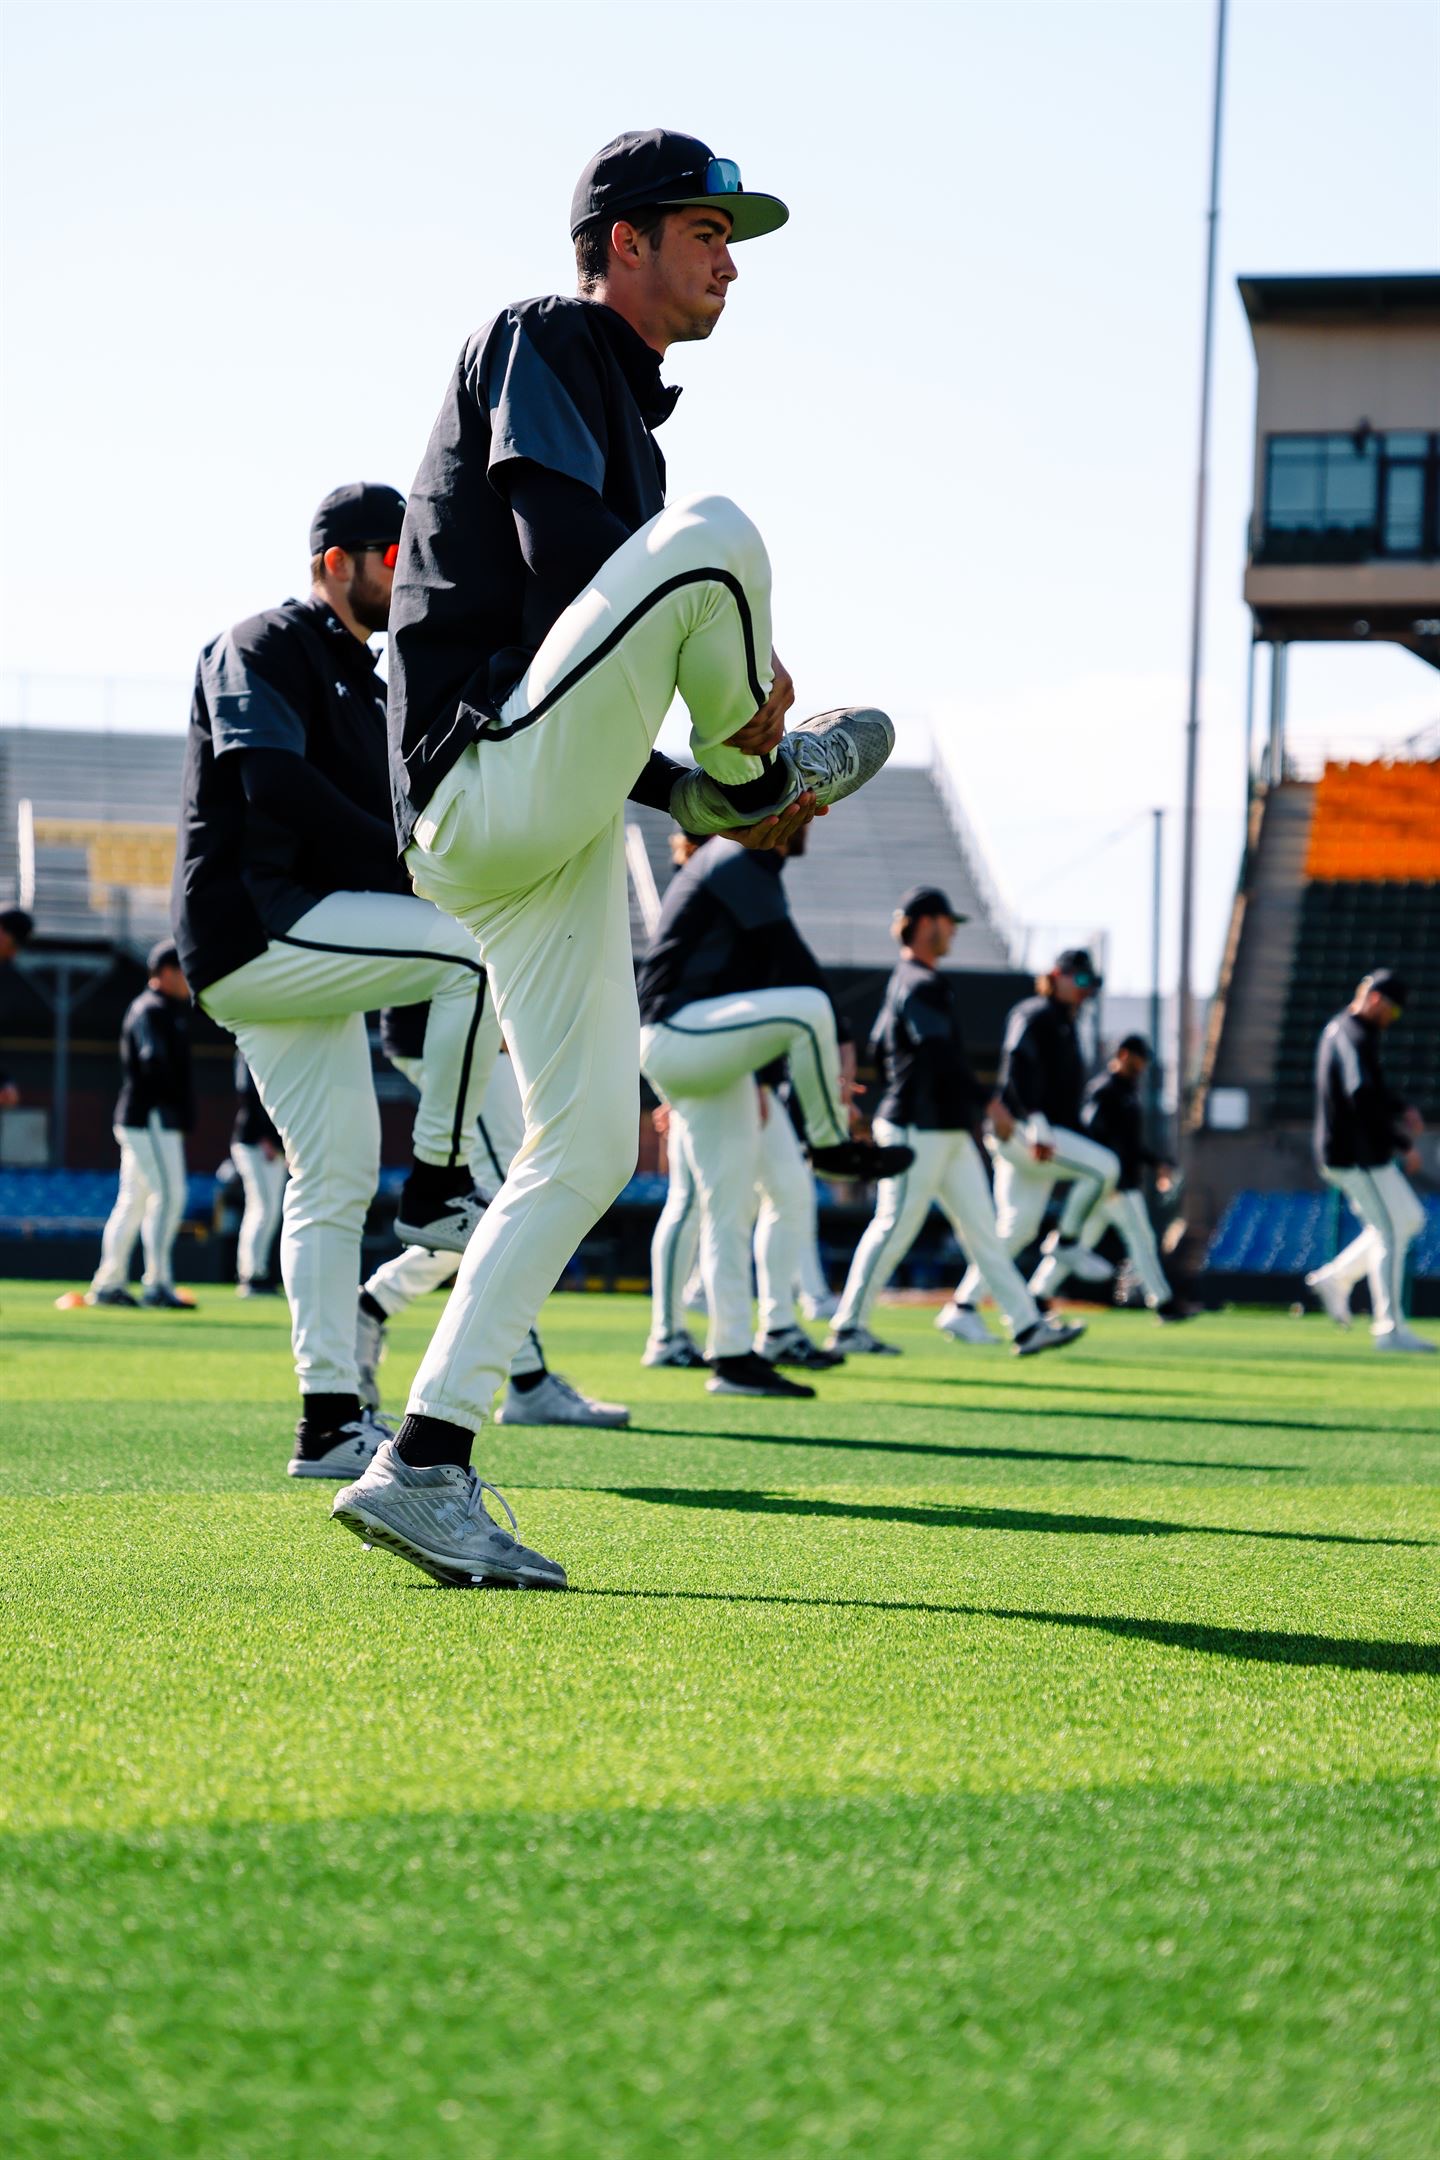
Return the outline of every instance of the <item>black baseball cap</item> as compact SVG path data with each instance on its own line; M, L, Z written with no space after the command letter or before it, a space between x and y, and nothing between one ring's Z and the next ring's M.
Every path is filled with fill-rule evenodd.
M716 206L726 211L733 220L729 240L738 242L771 233L788 221L789 208L775 196L746 192L735 160L718 158L699 139L664 129L623 132L592 157L576 183L571 206L571 237L595 218L614 218L644 206Z
M353 553L367 547L386 547L400 539L406 500L396 489L379 483L351 483L335 489L324 498L314 514L310 530L310 553L312 557L334 545Z
M1071 948L1061 951L1055 963L1055 971L1069 975L1081 986L1099 989L1103 983L1103 978L1097 970L1089 951L1083 948Z
M1148 1062L1153 1060L1153 1048L1145 1037L1137 1033L1128 1035L1117 1044L1117 1054L1128 1053L1141 1057Z
M926 886L917 886L903 894L898 904L897 912L903 919L914 920L924 916L945 916L957 923L965 922L970 918L956 910L941 888Z
M1382 967L1371 972L1365 979L1361 989L1377 991L1398 1008L1403 1009L1409 1001L1408 983L1393 970Z
M152 976L167 966L179 967L181 963L177 947L173 941L161 940L152 946L147 957L147 973Z

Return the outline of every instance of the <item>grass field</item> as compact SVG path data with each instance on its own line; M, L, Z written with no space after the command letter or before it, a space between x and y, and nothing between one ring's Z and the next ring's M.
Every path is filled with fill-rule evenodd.
M329 1489L285 1480L292 1413L284 1312L209 1292L198 1315L53 1311L54 1284L4 1288L3 1790L0 1794L0 2081L15 2155L480 2160L487 2156L913 2156L913 2160L1428 2160L1437 2152L1437 1397L1433 1365L1379 1358L1318 1320L1234 1314L1163 1332L1138 1315L1101 1317L1076 1351L1025 1363L948 1344L913 1309L882 1316L905 1359L852 1365L794 1408L707 1398L694 1375L640 1372L644 1314L634 1299L558 1299L546 1319L553 1361L636 1411L624 1434L494 1431L479 1462L518 1508L522 1533L570 1569L569 1597L448 1592L328 1524ZM397 1327L386 1396L398 1408L437 1305Z

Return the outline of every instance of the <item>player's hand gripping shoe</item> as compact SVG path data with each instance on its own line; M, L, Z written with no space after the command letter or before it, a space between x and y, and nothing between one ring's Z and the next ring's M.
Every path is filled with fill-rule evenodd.
M336 1494L331 1516L369 1545L398 1554L443 1585L557 1589L568 1587L563 1567L522 1544L490 1517L482 1498L487 1491L499 1499L513 1530L519 1526L504 1496L469 1469L451 1465L417 1468L403 1461L392 1441L385 1441L362 1476Z
M802 794L813 790L818 808L825 808L857 791L884 766L894 746L894 727L886 714L874 709L836 709L797 723L785 734L774 756L786 775L784 788L763 815L772 816L783 812ZM756 821L756 812L739 812L709 775L698 769L683 774L672 789L669 814L684 831L705 838Z
M977 1346L987 1347L998 1344L999 1339L991 1333L973 1307L959 1304L953 1300L946 1304L934 1321L936 1329L949 1335L952 1339Z
M547 1370L536 1386L522 1392L510 1381L501 1407L495 1413L495 1422L510 1425L561 1425L616 1429L629 1424L630 1412L627 1406L588 1399L559 1375Z
M375 1410L367 1407L362 1410L360 1418L338 1428L329 1447L317 1454L307 1455L302 1447L298 1428L295 1452L287 1466L287 1475L299 1478L343 1480L358 1477L373 1459L380 1445L393 1438L393 1426Z

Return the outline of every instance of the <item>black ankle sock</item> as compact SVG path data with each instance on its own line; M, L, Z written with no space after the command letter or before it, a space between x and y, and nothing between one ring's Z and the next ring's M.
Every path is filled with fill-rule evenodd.
M548 1370L543 1367L537 1372L511 1377L510 1384L518 1394L524 1395L534 1391L548 1376Z
M406 1181L401 1200L401 1209L414 1210L423 1219L430 1213L439 1211L455 1196L468 1190L472 1181L468 1168L463 1165L446 1167L417 1161L412 1166Z
M385 1325L389 1317L385 1310L367 1289L362 1288L359 1294L359 1308L366 1316L381 1326Z
M471 1430L438 1418L411 1414L403 1419L396 1436L396 1446L402 1460L412 1467L431 1467L448 1464L468 1467L474 1438Z
M720 792L735 809L751 814L756 820L773 809L790 785L790 771L772 753L766 758L766 770L755 780L736 784L720 784Z
M315 1393L301 1396L302 1414L297 1430L297 1442L302 1456L313 1459L327 1452L342 1425L359 1420L360 1408L358 1395L341 1393Z

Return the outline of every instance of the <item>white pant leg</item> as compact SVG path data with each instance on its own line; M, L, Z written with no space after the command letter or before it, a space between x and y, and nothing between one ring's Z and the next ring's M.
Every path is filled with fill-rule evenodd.
M873 1124L874 1137L883 1145L908 1145L916 1157L908 1169L877 1184L876 1211L857 1246L832 1326L835 1333L864 1325L874 1302L919 1235L943 1180L950 1135L900 1127L878 1117Z
M759 1092L749 1071L735 1078L725 1090L680 1099L677 1104L684 1123L700 1204L700 1266L706 1289L709 1318L708 1353L711 1359L743 1355L751 1346L751 1246L756 1215L760 1141Z
M781 1333L797 1325L796 1295L802 1274L806 1245L812 1241L815 1212L814 1180L787 1111L771 1089L765 1089L762 1104L765 1114L759 1135L759 1210L755 1231L755 1260L760 1332Z
M950 1142L938 1197L967 1255L1010 1327L1012 1336L1021 1335L1041 1317L1032 1295L999 1234L994 1202L977 1143L967 1131L945 1136Z
M147 1173L151 1188L141 1223L141 1239L144 1258L143 1281L145 1289L173 1289L173 1245L185 1212L187 1181L183 1135L164 1127L158 1112L152 1112L146 1129L151 1161Z
M820 1147L841 1144L848 1136L848 1118L840 1100L840 1063L833 1008L824 992L812 986L793 986L694 1001L642 1032L641 1061L648 1079L666 1099L691 1098L728 1089L737 1080L786 1056L810 1145Z
M1392 1163L1373 1169L1325 1169L1324 1179L1344 1192L1353 1210L1366 1226L1368 1241L1358 1239L1330 1267L1338 1273L1340 1260L1348 1259L1363 1243L1371 1293L1373 1334L1383 1334L1404 1323L1404 1272L1409 1246L1424 1225L1424 1209L1399 1167Z
M1120 1161L1112 1151L1070 1129L1056 1127L1052 1134L1055 1153L1049 1166L1056 1181L1073 1180L1059 1224L1057 1244L1077 1240L1088 1221L1095 1229L1089 1243L1094 1244L1106 1226L1110 1204L1116 1193ZM1029 1288L1036 1297L1056 1294L1071 1272L1067 1256L1057 1249L1044 1255L1030 1280Z
M700 1228L700 1202L693 1161L683 1118L671 1103L667 1142L669 1185L666 1199L657 1222L651 1245L652 1298L651 1338L665 1340L684 1328L683 1289L698 1252Z
M230 1152L246 1198L237 1243L237 1277L242 1284L263 1279L269 1271L274 1239L280 1223L287 1168L282 1154L268 1155L261 1145L233 1142Z
M1116 1192L1103 1206L1102 1229L1107 1221L1120 1232L1144 1292L1147 1304L1154 1308L1169 1301L1173 1293L1164 1272L1158 1246L1143 1192L1137 1188Z
M986 1143L994 1169L994 1206L997 1234L1004 1249L1012 1258L1032 1242L1039 1228L1057 1175L1053 1163L1035 1161L1018 1127L1006 1142L991 1137ZM956 1291L956 1302L972 1305L982 1285L980 1270L972 1263Z
M266 952L202 992L199 1001L206 1012L239 1037L242 1024L318 1026L388 1005L430 1002L413 1141L416 1161L445 1166L469 1160L474 1124L490 1075L499 1032L485 1027L488 1002L481 959L465 929L426 900L400 894L336 893L319 902L282 937L272 938ZM256 1085L272 1122L278 1122L258 1072Z
M437 897L433 872L443 864L446 891L467 901L533 890L602 836L645 764L678 689L690 713L695 760L721 782L742 783L762 774L762 762L725 746L762 703L771 683L769 563L760 536L747 517L723 497L699 497L670 506L635 533L602 565L591 584L559 617L499 714L441 783L416 827L417 889Z
M415 1382L409 1410L477 1428L524 1335L581 1240L623 1188L635 1164L639 1117L638 1024L630 936L622 817L617 809L605 831L571 860L524 891L494 898L466 897L470 883L484 874L464 849L432 855L416 845L408 857L417 880L462 915L484 959L524 1111L525 1139L463 1257L457 1281ZM623 774L611 779L612 793L630 784Z
M134 1247L152 1190L150 1173L151 1153L144 1128L112 1128L121 1155L118 1193L104 1228L100 1261L90 1287L96 1291L127 1287ZM134 1144L138 1134L140 1145Z

